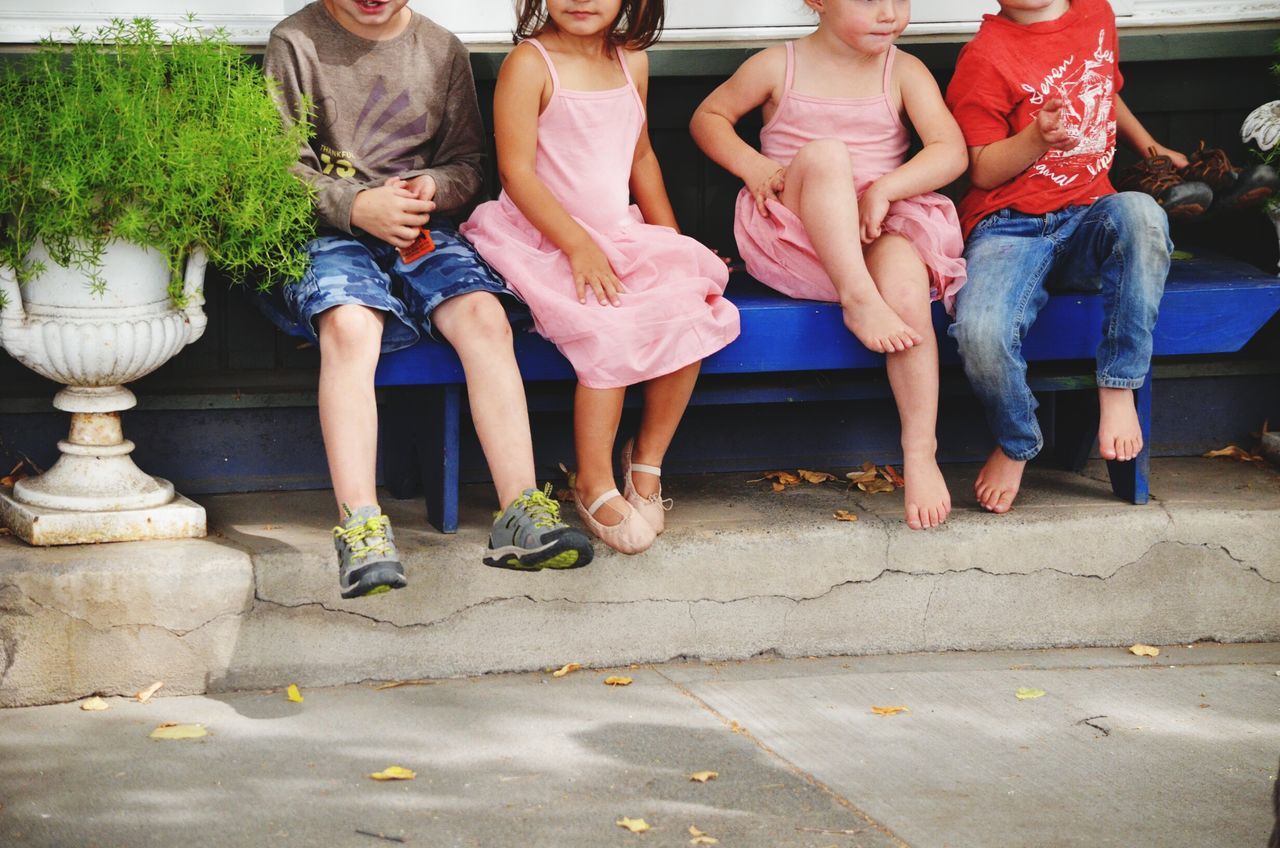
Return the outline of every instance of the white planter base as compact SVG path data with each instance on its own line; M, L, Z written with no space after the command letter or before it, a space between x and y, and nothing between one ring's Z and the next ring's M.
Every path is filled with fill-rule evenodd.
M68 438L58 442L62 455L51 469L41 475L18 481L11 491L0 494L0 521L29 544L45 546L154 539L202 537L207 533L204 509L176 494L170 482L143 473L134 463L130 455L135 445L124 437L118 411L74 411ZM95 389L70 389L60 392L54 404L62 409L127 408L134 404L133 394L120 386Z
M167 505L154 508L108 512L81 512L47 509L15 501L11 491L0 489L0 523L10 528L14 536L34 546L46 546L203 537L207 535L205 508L179 495Z

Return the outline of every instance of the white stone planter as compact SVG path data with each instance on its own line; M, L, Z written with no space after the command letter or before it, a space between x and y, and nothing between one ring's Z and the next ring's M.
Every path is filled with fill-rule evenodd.
M134 407L137 399L123 384L149 374L203 334L207 321L201 306L206 256L199 250L188 259L185 277L186 308L177 310L167 292L170 269L159 252L115 241L107 247L102 274L106 291L95 293L83 273L55 264L39 245L31 254L47 266L41 276L19 287L9 270L0 268L0 289L8 303L0 313L0 345L30 369L67 387L55 395L54 407L73 414L68 438L59 442L61 457L47 473L18 482L11 493L0 490L0 519L18 536L32 544L45 545L203 536L206 528L204 509L175 493L172 484L138 470L130 456L135 444L123 438L119 412Z

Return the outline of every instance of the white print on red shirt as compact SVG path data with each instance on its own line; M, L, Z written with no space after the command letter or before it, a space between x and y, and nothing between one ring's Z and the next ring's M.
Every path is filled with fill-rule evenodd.
M1099 33L1098 47L1093 55L1078 66L1074 54L1046 74L1037 88L1023 82L1021 88L1028 93L1031 104L1042 105L1049 98L1062 100L1062 122L1070 137L1078 141L1074 147L1066 151L1049 150L1030 170L1049 179L1062 188L1071 185L1081 178L1091 179L1109 168L1114 157L1116 124L1111 118L1114 95L1114 52L1104 47L1107 32L1104 28Z

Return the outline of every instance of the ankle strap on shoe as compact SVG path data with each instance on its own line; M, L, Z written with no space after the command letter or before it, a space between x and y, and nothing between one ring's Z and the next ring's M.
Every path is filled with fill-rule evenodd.
M660 467L637 463L631 463L630 468L631 472L639 472L649 474L654 476L661 477L661 469Z
M615 487L600 495L587 509L588 514L594 517L595 514L605 503L614 498L622 498L621 494Z

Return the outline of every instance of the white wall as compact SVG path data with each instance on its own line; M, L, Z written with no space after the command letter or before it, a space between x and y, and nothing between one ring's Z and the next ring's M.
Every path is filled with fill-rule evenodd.
M0 43L31 43L51 33L61 38L72 25L89 29L113 17L153 16L163 21L178 21L188 9L198 14L201 22L225 27L238 43L262 44L273 23L305 4L308 0L65 0L0 0ZM747 40L790 37L812 26L812 19L799 0L668 0L668 25L665 41ZM1170 27L1280 20L1280 0L1112 0L1123 27ZM507 43L514 17L512 0L411 0L411 6L457 32L470 43ZM996 0L915 0L910 35L972 33L983 13L996 11Z

